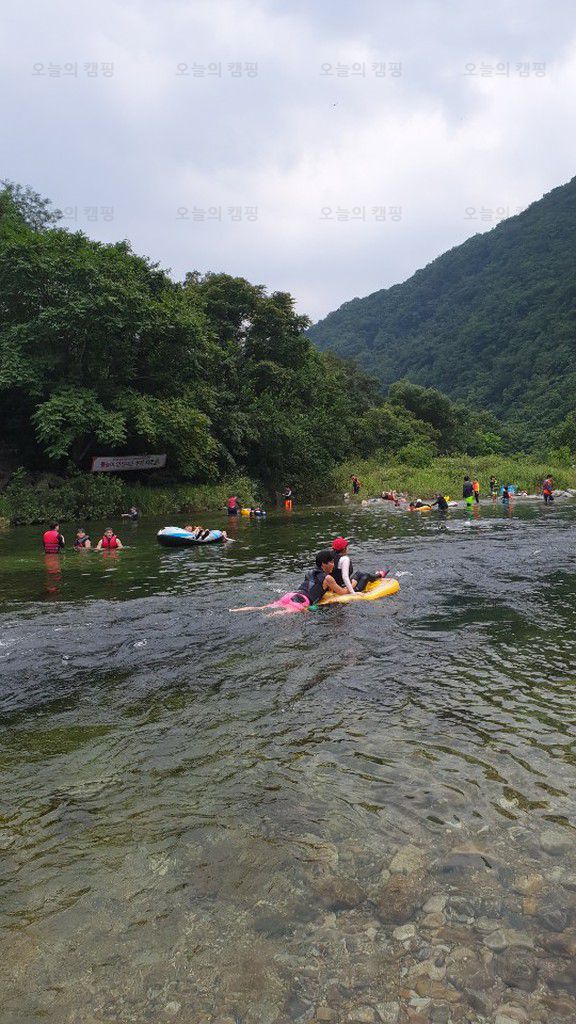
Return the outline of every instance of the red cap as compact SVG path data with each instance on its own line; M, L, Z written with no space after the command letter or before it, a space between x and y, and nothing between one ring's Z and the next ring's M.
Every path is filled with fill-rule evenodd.
M332 543L332 550L339 552L343 551L347 548L349 543L348 540L343 537L337 537Z

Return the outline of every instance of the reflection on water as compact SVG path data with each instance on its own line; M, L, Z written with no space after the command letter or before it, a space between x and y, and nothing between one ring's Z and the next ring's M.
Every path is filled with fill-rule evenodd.
M474 511L415 517L381 507L317 509L237 524L235 544L189 551L160 550L154 540L157 523L121 533L127 551L65 555L46 565L32 530L11 531L0 538L2 597L0 628L3 800L0 814L3 1022L209 1021L282 1024L293 1021L432 1022L576 1020L576 897L573 625L576 599L571 550L574 505L546 509L521 501L509 509L489 503ZM228 615L228 607L270 600L299 580L312 552L337 533L352 537L354 563L363 568L388 564L401 575L401 593L384 601L279 618Z

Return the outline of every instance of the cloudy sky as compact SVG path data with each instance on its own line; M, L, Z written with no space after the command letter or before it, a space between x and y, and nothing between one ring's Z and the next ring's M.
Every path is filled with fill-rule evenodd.
M480 4L457 0L102 0L97 4L81 0L4 0L0 41L2 176L34 187L66 212L65 224L104 241L129 238L135 250L156 259L179 279L188 270L221 270L295 294L300 309L317 319L347 300L403 280L445 250L519 210L576 174L576 10L572 0L493 0Z

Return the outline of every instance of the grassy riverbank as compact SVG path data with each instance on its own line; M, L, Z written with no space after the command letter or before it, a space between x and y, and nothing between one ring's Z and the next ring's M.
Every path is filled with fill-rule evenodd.
M419 468L401 464L379 464L372 460L349 462L339 467L335 474L336 487L339 493L351 492L350 475L356 472L362 484L360 499L379 495L385 490L407 491L411 497L429 498L438 491L457 499L461 498L463 478L465 474L478 479L481 486L481 494L489 494L489 476L495 475L499 483L513 484L529 493L535 493L548 473L552 472L555 488L576 488L576 468L545 463L526 456L509 457L497 456L469 457L464 455L435 459L429 467Z
M176 484L162 487L151 484L128 484L118 477L78 474L67 479L46 475L34 481L19 471L0 498L0 519L12 524L45 523L50 520L81 523L118 515L134 504L144 516L166 516L173 519L186 515L224 511L228 497L234 493L244 505L263 500L268 504L258 483L245 476L232 477L221 483L209 485ZM325 501L351 491L350 475L355 472L363 483L360 499L381 494L385 490L408 491L410 496L429 497L438 491L460 499L463 478L466 473L480 480L482 494L488 494L490 477L493 473L500 483L515 484L533 494L550 471L558 488L576 488L576 468L545 463L525 456L511 457L477 457L457 456L435 459L429 467L419 468L401 464L381 464L371 460L349 462L340 466L329 476L313 482L295 495L299 502L306 500Z
M191 485L183 484L161 487L150 485L129 485L117 477L78 474L67 479L46 475L34 481L19 471L14 477L8 488L0 497L0 517L14 525L22 524L45 523L51 520L82 523L95 519L118 516L134 504L143 515L176 517L186 514L224 511L228 496L235 494L243 504L249 504L257 500L258 490L255 482L244 476L234 477L215 485Z

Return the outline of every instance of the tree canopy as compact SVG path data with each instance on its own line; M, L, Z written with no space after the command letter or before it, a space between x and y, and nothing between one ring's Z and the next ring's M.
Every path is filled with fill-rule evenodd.
M176 283L164 269L133 252L128 242L103 244L57 226L57 211L34 192L8 183L0 193L0 426L3 447L24 467L63 471L87 468L89 455L159 450L168 452L167 479L200 481L217 480L231 472L246 472L270 486L319 482L342 460L376 454L389 457L402 450L417 458L417 452L490 451L490 444L505 447L509 443L496 418L458 406L438 392L406 382L397 383L385 402L379 384L350 362L317 350L306 333L309 319L296 311L293 297L227 274L191 272Z

